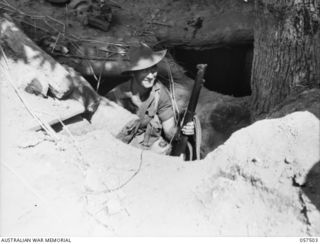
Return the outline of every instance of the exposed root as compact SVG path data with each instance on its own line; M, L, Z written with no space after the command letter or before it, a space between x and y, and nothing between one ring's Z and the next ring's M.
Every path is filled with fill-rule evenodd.
M91 194L89 195L96 194L94 195L108 193L117 191L126 186L140 171L142 167L143 161L143 154L145 150L141 150L140 157L140 162L137 170L125 181L117 187L113 188L110 188L106 190L101 191L87 192L86 195L87 195Z

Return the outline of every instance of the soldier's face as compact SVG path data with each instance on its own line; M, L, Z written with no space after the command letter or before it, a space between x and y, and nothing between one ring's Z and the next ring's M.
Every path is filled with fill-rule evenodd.
M145 88L149 89L150 87L151 89L154 84L156 79L157 73L157 68L158 67L154 66L147 69L136 71L134 74L136 81L140 84Z

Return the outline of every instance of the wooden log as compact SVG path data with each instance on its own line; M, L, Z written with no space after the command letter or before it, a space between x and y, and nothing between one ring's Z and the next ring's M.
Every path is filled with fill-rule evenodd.
M5 78L1 82L9 81L13 82L19 93L26 101L34 112L45 122L51 125L87 111L94 112L99 102L99 96L85 79L71 70L68 70L63 66L57 62L40 48L29 38L21 31L17 25L7 17L0 16L0 61L1 73ZM23 116L25 119L23 129L39 130L41 127L38 122L29 116ZM34 93L38 93L45 97L47 97L48 87L53 96L46 99L30 94L24 91L30 91L30 86L34 81L38 81L42 88L40 89L34 87L31 89L39 89ZM59 101L54 98L63 99ZM16 117L15 113L12 117Z
M139 117L113 102L111 102L107 99L106 98L102 98L102 99L99 106L96 111L93 115L91 119L91 123L94 127L95 129L99 129L99 130L103 129L107 130L114 136L118 136L118 135L125 126L129 123L133 121L139 120Z
M10 20L0 15L0 45L4 50L6 57L1 54L0 58L1 72L8 73L10 79L14 81L21 94L35 112L37 116L50 125L63 121L79 114L86 112L93 114L91 120L92 125L98 129L105 129L109 131L114 135L120 132L127 122L137 119L137 117L116 104L109 102L106 98L101 98L84 78L72 68L62 66L40 48L29 38ZM47 99L25 92L26 87L35 80L41 81L42 84L48 83L50 90L56 98L67 98L62 100L58 100L48 97ZM26 115L26 111L22 111L24 107L20 104L11 108L13 118L22 117L26 120L20 125L25 129L38 130L42 128L30 115ZM43 91L40 93L46 97ZM6 65L8 70L3 69ZM8 105L10 102L10 98L8 98ZM22 108L16 109L18 105Z
M65 97L71 93L73 83L69 73L65 70L63 66L58 63L50 56L43 51L29 38L25 35L13 21L9 20L9 17L0 16L0 45L6 51L6 55L12 60L11 66L19 66L20 73L12 73L14 79L19 82L18 86L24 86L30 82L30 76L39 80L46 81L49 85L50 91L56 97L60 99ZM38 70L31 75L30 74L30 70ZM24 79L25 75L29 75L28 80ZM3 58L0 54L1 62L4 62Z

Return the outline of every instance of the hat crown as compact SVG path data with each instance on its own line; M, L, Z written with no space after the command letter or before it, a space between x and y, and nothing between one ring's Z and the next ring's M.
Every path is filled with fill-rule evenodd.
M146 69L155 65L161 61L164 57L166 53L167 50L165 50L154 52L150 47L145 44L141 44L140 46L136 46L129 49L127 53L128 60L128 64L126 70L127 71L134 71L139 70Z
M137 46L130 48L127 55L130 62L137 62L140 58L147 59L152 58L153 50L148 46L144 44L139 45L141 46Z

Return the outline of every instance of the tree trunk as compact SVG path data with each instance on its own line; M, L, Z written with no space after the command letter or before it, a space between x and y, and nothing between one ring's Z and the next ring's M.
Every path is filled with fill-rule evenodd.
M260 118L268 113L273 108L285 100L287 96L312 88L319 88L320 80L320 0L288 0L284 1L272 0L255 0L256 20L254 34L254 55L251 81L252 91L252 111L253 119Z

